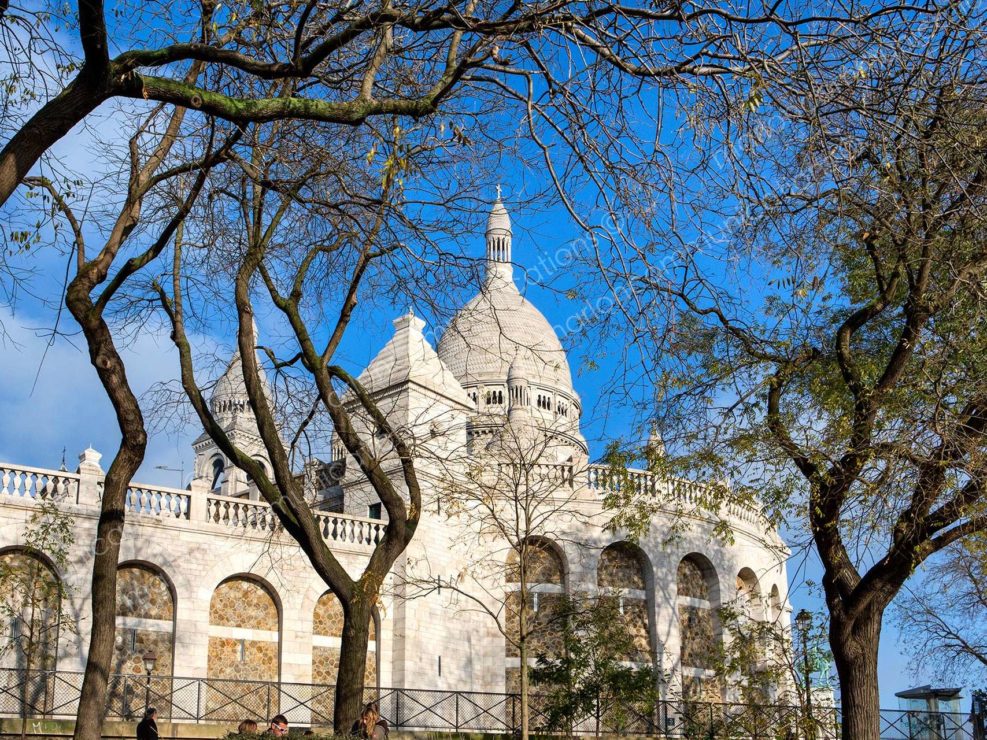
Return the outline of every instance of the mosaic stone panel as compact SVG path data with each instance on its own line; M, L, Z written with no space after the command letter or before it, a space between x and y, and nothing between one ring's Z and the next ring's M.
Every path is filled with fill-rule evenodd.
M314 646L312 653L312 683L334 685L337 678L339 663L339 648L334 647ZM377 676L376 663L376 653L368 650L364 679L367 686L376 685Z
M525 613L528 632L527 638L529 655L532 659L541 654L551 657L562 652L562 631L557 618L559 602L562 598L561 594L537 594L537 610L535 594L529 594ZM519 618L520 592L508 593L505 614L505 626L509 639L505 641L505 656L510 657L519 657L519 649L516 644L519 634Z
M705 702L717 703L722 701L722 686L717 678L712 677L702 678L693 676L683 675L682 680L683 699L686 701Z
M244 640L210 636L208 648L208 677L216 678L262 681L274 681L278 680L279 656L278 643L274 641Z
M643 599L622 598L623 616L628 632L633 636L633 647L630 655L626 656L626 659L635 662L651 662L651 646L647 602Z
M313 635L336 637L342 637L344 618L342 607L338 599L330 590L321 596L316 605L313 616ZM369 638L371 642L375 641L375 623L372 619L369 626Z
M645 590L644 565L640 557L631 546L623 545L609 546L602 552L597 573L598 585L602 588L616 588Z
M11 551L0 556L0 582L3 586L4 607L8 618L17 615L12 624L5 625L12 649L5 651L0 665L31 670L52 670L56 668L61 590L58 578L44 562L24 552Z
M172 675L173 636L171 631L163 632L148 630L134 630L117 626L114 644L113 667L112 672L120 674L147 675L143 662L143 655L150 650L157 658L152 675Z
M159 574L148 568L131 565L122 567L118 570L116 595L117 601L117 616L121 616L172 621L174 617L174 606L171 592L167 584Z
M528 584L552 584L561 585L564 570L562 562L552 547L548 544L532 543L527 546L526 551L527 566L526 571ZM512 549L508 555L505 572L505 580L509 583L519 583L520 579L519 554Z
M709 609L680 605L678 609L679 615L680 637L681 650L680 654L682 665L699 668L711 668L717 645L717 639L713 613Z
M264 587L253 581L241 578L226 581L217 587L210 602L210 624L214 625L275 631L279 629L278 611L274 600Z
M508 693L519 693L521 680L520 673L520 668L514 667L509 667L505 669L505 691Z
M677 571L677 587L678 595L698 599L710 601L710 591L708 581L700 565L690 558L686 558L679 563Z

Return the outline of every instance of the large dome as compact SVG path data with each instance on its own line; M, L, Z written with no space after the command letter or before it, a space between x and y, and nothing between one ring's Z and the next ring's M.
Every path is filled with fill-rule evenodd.
M564 350L552 327L543 315L520 294L512 280L496 279L488 282L483 289L458 312L438 343L437 355L464 386L479 383L505 383L512 365L516 375L519 371L529 383L561 391L576 399L572 384L570 370Z

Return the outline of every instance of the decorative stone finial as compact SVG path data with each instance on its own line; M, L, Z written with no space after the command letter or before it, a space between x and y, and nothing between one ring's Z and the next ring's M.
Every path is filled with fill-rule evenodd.
M103 455L90 446L82 452L79 456L80 465L79 465L78 473L100 475L104 472L99 464L102 456Z
M408 330L416 334L421 334L426 324L424 320L416 316L413 309L409 308L408 313L393 320L393 324L396 331Z

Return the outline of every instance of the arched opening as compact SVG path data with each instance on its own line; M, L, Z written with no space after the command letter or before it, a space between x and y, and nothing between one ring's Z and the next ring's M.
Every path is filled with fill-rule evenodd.
M63 585L47 558L26 548L15 548L0 553L0 583L4 584L3 609L8 637L6 650L2 653L2 666L22 670L54 670L57 663L58 641L62 615Z
M603 549L597 569L597 583L602 597L612 597L616 599L620 613L634 644L629 654L624 656L625 660L638 663L651 662L655 653L652 635L654 631L652 623L653 605L653 579L650 565L644 552L638 547L626 542L617 542Z
M783 610L783 604L777 584L773 584L770 591L769 600L769 613L770 619L775 626L780 626Z
M280 654L280 608L273 590L265 583L249 575L238 575L224 580L215 590L210 601L209 632L209 644L207 672L209 678L239 679L255 681L277 681L279 676Z
M220 456L215 456L211 462L211 481L210 490L215 491L220 490L225 480L225 464L224 459Z
M153 653L155 657L153 676L170 677L174 672L174 645L175 599L173 585L157 567L143 562L128 562L118 566L116 593L116 627L112 673L121 676L146 676L144 654ZM145 686L143 681L111 679L109 690L109 701L118 706L121 716L138 716L143 708ZM151 680L150 691L152 702L162 717L170 717L170 678L160 678Z
M764 614L762 599L758 579L752 569L746 567L740 570L736 578L736 608L744 617L756 621L762 621Z
M685 701L722 701L722 688L713 671L714 662L720 649L722 640L720 626L715 611L719 606L719 589L715 569L706 556L694 553L682 558L677 569L677 606L680 636L680 667L682 678L682 694Z
M560 630L556 624L560 602L565 593L566 565L564 555L555 543L543 538L530 538L509 551L505 568L505 678L506 692L520 691L521 643L525 643L528 666L534 665L537 655L553 656L561 654ZM521 630L522 607L526 629Z
M52 680L42 672L55 670L57 666L59 639L65 601L64 587L50 560L42 554L26 548L13 548L0 552L0 581L3 585L2 606L3 628L6 633L5 648L0 655L0 666L17 671L9 677L13 687L6 690L7 695L20 705L13 710L25 716L42 715L50 710L53 699Z

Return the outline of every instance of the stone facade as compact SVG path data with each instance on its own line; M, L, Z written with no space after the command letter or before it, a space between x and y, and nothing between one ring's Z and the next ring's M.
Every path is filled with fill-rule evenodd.
M655 662L679 690L726 694L707 674L711 652L722 641L714 610L742 595L755 617L788 626L786 547L759 511L738 501L711 512L700 506L708 497L702 484L631 469L616 478L608 467L592 465L579 425L582 407L565 354L550 325L513 282L511 221L501 203L492 212L487 235L487 275L478 295L459 313L434 349L423 333L424 322L411 314L396 319L394 334L359 378L395 428L412 441L425 511L413 541L384 582L368 655L367 678L384 686L497 692L516 687L520 656L489 612L516 616L523 608L532 623L532 655L558 653L558 631L549 629L563 597L614 596L636 644L629 662ZM332 684L338 663L343 611L300 549L281 530L268 504L258 500L256 487L204 435L194 442L195 477L187 490L132 484L121 550L116 668L125 673L143 673L137 658L152 649L159 659L154 673L193 677ZM54 499L73 520L76 537L67 568L57 574L80 626L78 639L60 638L56 665L63 670L81 670L85 663L90 615L89 582L103 476L99 452L85 450L76 473L0 464L0 549L24 546L24 528L38 499ZM330 549L350 575L358 578L388 522L377 495L352 459L334 442L331 462L310 461L318 525ZM478 468L498 482L518 466L508 458L521 443L544 443L542 458L525 467L524 485L542 488L542 502L565 508L525 544L528 589L522 605L517 545L494 537L448 494ZM246 453L267 465L234 356L210 403L219 421ZM650 529L632 546L625 533L610 531L603 498L626 485L656 505ZM402 491L400 467L390 444L352 396L343 398L358 430ZM732 526L732 543L724 545L714 534L722 520ZM495 487L489 497L497 502L509 492ZM420 583L430 579L434 587L421 594Z

